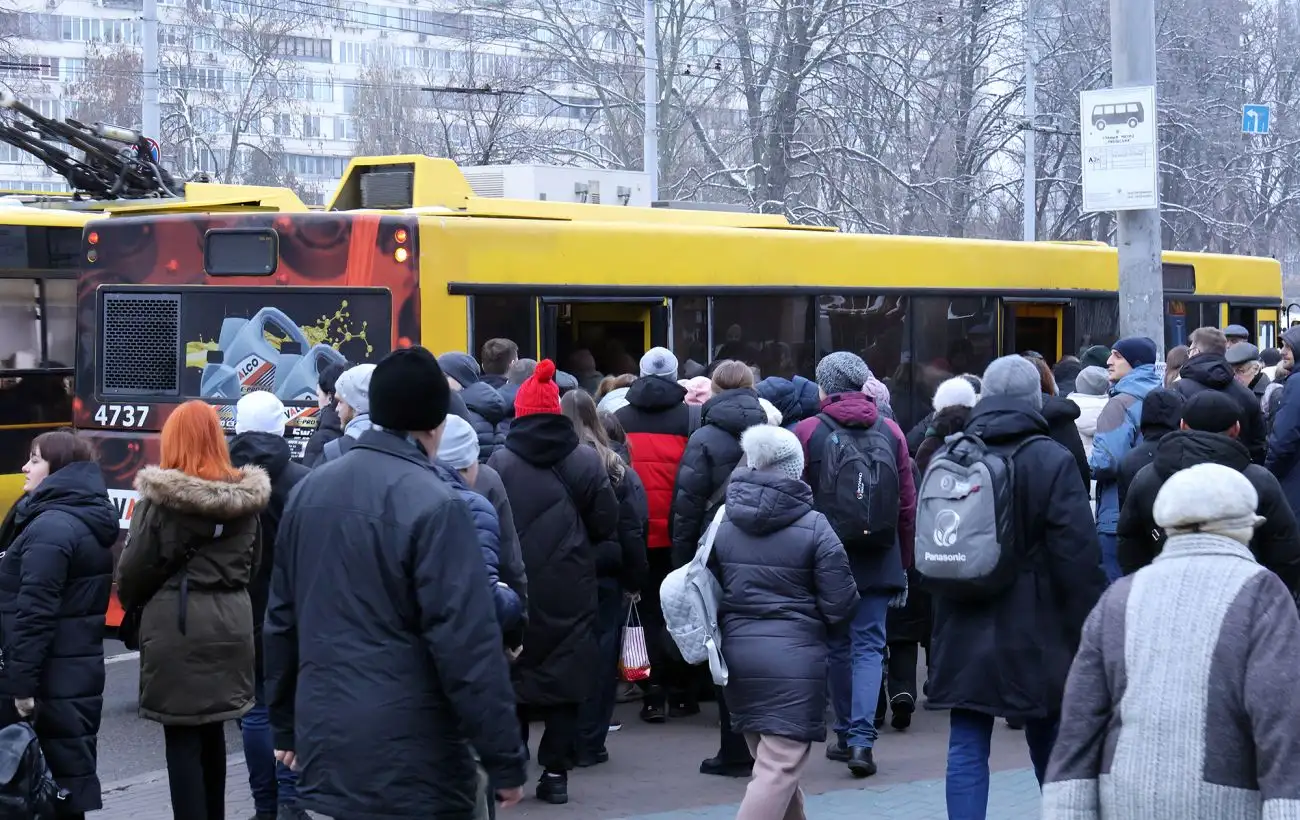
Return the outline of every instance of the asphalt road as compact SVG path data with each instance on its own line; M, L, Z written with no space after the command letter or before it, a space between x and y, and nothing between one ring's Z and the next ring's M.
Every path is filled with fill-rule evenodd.
M138 656L116 641L105 641L105 648L107 673L101 726L99 734L98 765L101 783L110 785L166 768L163 733L160 725L140 718L137 713L139 672ZM227 748L230 755L239 752L243 747L236 723L232 720L227 726Z

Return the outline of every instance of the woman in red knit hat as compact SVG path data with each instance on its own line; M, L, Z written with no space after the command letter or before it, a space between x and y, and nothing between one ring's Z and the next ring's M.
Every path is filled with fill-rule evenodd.
M543 722L546 728L536 755L544 773L537 787L537 798L553 804L567 803L567 774L573 767L579 727L579 709L595 683L599 657L596 626L598 599L596 544L617 543L619 504L600 456L592 447L581 447L574 425L561 413L555 363L548 359L521 385L515 399L515 417L503 447L494 452L488 463L499 473L512 506L529 584L528 621L522 652L513 669L521 727L526 741L529 721Z

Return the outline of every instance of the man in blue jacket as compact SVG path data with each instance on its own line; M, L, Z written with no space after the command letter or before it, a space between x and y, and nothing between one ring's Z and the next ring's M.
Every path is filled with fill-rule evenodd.
M1127 337L1114 344L1106 366L1111 383L1110 398L1099 416L1089 463L1097 486L1096 524L1101 548L1103 566L1109 584L1123 575L1118 562L1117 533L1119 514L1118 486L1119 469L1125 455L1142 440L1140 424L1143 402L1148 393L1161 386L1162 380L1155 367L1158 356L1156 344L1145 337Z

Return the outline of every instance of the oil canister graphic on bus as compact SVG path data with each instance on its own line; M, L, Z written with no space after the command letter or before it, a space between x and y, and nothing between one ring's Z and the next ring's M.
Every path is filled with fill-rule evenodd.
M281 345L280 355L275 365L274 394L284 402L316 401L320 372L330 365L346 363L345 357L327 344L316 344L304 354L299 353L301 349L294 343L286 342Z
M270 390L274 387L276 366L281 352L267 337L268 325L278 331L281 337L305 349L310 343L299 327L286 313L275 307L264 307L248 320L230 318L223 321L219 344L228 365L234 367L245 391Z
M241 396L240 380L235 368L225 364L225 355L219 350L207 352L207 363L204 367L200 383L200 394L206 398L219 398L233 400L238 400Z

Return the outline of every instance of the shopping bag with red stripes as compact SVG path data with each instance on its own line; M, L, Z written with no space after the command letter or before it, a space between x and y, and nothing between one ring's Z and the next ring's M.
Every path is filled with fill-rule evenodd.
M623 634L620 658L620 671L623 681L637 682L649 679L651 669L644 630L639 619L639 615L635 604L630 607L626 625Z

